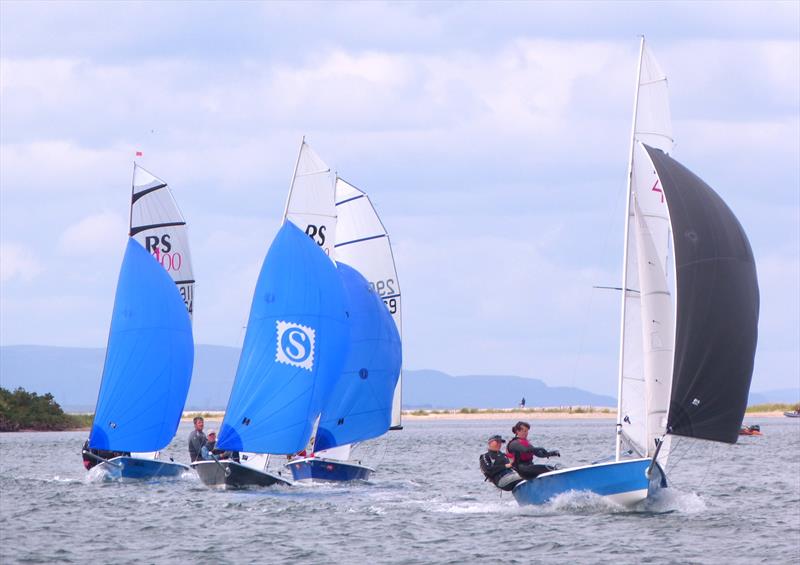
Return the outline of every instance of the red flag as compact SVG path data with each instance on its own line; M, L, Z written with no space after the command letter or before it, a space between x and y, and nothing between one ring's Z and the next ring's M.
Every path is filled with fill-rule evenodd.
M142 157L143 155L144 154L140 151L136 151L135 156L138 157Z

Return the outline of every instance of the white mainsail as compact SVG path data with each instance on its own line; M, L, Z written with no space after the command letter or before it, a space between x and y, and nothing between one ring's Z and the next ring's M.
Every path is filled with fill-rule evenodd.
M669 214L657 173L642 144L646 144L670 153L673 145L668 100L667 79L642 39L632 131L624 261L621 335L617 460L623 450L629 449L640 456L651 456L664 433L671 388L675 330L672 294L674 270L671 266L671 234ZM665 467L670 445L665 442L660 451L660 463Z
M284 214L284 220L288 219L313 239L333 261L336 237L337 221L334 197L334 180L330 169L303 139L291 184Z
M194 278L188 242L188 233L186 223L166 182L160 179L137 164L134 165L131 210L130 217L130 236L137 240L167 271L175 282L191 317L193 310L193 296Z
M402 339L401 296L395 263L388 234L367 194L337 176L336 183L336 205L338 220L336 246L336 259L358 270L367 280L386 305L390 312ZM402 381L399 377L393 398L391 427L401 426Z

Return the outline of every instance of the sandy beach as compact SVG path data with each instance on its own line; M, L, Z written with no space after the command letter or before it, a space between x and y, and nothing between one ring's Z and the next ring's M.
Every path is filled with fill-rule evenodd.
M511 409L507 410L482 410L471 413L463 413L458 410L404 411L401 418L406 421L445 420L535 420L558 419L608 419L612 420L616 418L616 412L612 410L608 411L596 410L572 411L548 411L548 409L524 411ZM181 421L190 421L196 415L201 414L207 423L220 423L225 412L217 411L211 412L185 412ZM783 413L779 411L746 413L745 418L784 418Z

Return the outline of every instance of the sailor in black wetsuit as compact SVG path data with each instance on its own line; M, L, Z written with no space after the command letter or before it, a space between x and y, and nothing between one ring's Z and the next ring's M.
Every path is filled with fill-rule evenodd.
M512 467L512 463L510 459L500 451L502 445L505 441L500 435L494 435L488 439L488 451L481 455L479 459L481 470L486 478L499 488L507 491L511 490L523 479Z
M537 476L546 472L556 469L548 465L533 464L533 460L534 456L543 458L556 457L560 457L559 451L549 451L543 448L535 447L531 445L527 438L530 426L527 422L520 421L516 423L512 430L515 436L509 443L507 448L509 455L513 460L513 467L523 478L528 479L536 478Z
M83 464L86 470L89 470L105 460L120 456L130 456L130 452L112 451L93 449L89 447L89 440L87 439L83 446L82 453Z

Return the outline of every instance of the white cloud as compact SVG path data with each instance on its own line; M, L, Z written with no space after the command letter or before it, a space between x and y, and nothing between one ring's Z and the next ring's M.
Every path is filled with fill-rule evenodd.
M127 231L127 223L125 219L113 212L100 212L86 217L66 229L59 239L58 248L64 255L77 256L105 257L105 252L118 252L124 246L124 235Z
M40 262L28 246L10 242L2 242L0 245L0 281L7 282L17 278L23 281L29 281L42 272L44 268Z

